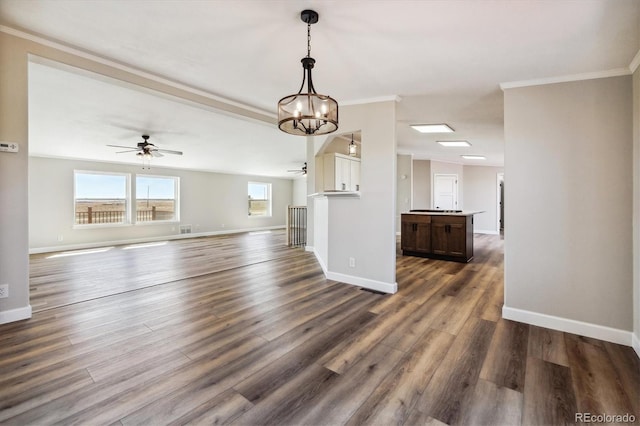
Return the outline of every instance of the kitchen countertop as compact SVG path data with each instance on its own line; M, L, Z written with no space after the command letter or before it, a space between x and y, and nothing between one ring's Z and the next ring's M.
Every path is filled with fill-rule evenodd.
M431 211L415 211L403 212L402 214L418 215L441 216L469 216L481 213L484 213L484 211L469 211L465 210L459 211L446 211L448 210L435 211L429 210Z

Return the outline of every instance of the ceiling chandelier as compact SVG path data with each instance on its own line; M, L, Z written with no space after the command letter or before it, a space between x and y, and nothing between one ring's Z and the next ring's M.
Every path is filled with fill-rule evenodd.
M300 16L302 21L307 24L307 56L302 58L303 74L302 84L298 93L284 97L278 103L278 125L280 130L293 135L322 135L336 131L338 127L338 105L335 99L325 95L318 94L313 85L311 72L316 60L310 56L310 45L311 41L310 32L311 24L318 23L318 13L312 10L303 10ZM306 84L306 92L303 92Z

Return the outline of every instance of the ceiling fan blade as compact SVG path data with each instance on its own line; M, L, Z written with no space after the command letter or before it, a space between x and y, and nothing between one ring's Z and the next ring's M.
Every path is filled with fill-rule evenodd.
M179 151L168 150L164 149L156 149L153 151L156 151L164 153L179 155L183 155L183 152Z
M131 150L121 151L117 151L116 154L125 153L139 151L138 149L129 149Z
M153 157L163 157L164 155L159 152L157 151L159 150L151 150L150 152Z
M120 148L122 148L135 150L139 149L136 147L126 146L114 145L108 144L105 146Z

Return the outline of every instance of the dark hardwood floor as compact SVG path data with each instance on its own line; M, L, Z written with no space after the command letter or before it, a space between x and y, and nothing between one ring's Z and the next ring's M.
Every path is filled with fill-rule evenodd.
M311 253L285 247L283 231L173 241L128 249L121 247L74 256L32 255L31 267L33 319L0 326L0 425L88 424L92 425L185 424L290 425L420 425L425 424L546 425L575 423L575 413L640 415L640 362L631 348L501 319L503 292L503 245L500 236L476 235L475 258L470 264L397 256L397 295L380 295L326 279Z

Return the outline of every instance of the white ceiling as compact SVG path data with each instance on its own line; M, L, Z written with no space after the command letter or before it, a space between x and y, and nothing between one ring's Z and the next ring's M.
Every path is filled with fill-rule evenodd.
M161 149L183 151L183 156L167 154L161 158L153 158L150 165L232 173L292 177L286 170L300 168L305 160L306 146L304 139L283 133L273 126L262 122L214 112L198 104L174 98L91 73L60 65L51 66L50 60L29 63L30 155L142 164L134 152L120 153L123 149L108 147L108 144L136 147L143 134L151 135L149 141Z
M300 59L306 54L306 25L299 20L300 10L311 7L320 13L320 22L312 27L312 56L317 60L313 80L319 92L333 96L342 104L396 95L400 96L397 131L398 151L422 158L461 162L460 153L487 155L487 164L502 164L504 151L502 94L499 83L543 79L586 73L625 73L640 49L640 0L441 0L408 1L212 0L208 1L92 0L0 0L0 24L34 34L264 111L275 117L277 99L298 90L301 79ZM183 150L185 156L158 159L170 166L282 176L304 160L304 138L289 137L270 126L217 113L136 90L35 63L32 81L30 148L41 155L111 158L104 144L135 144L140 133L148 130L160 148ZM409 128L409 123L449 123L457 132L450 135L422 135ZM443 139L467 139L473 147L447 151L434 142Z

